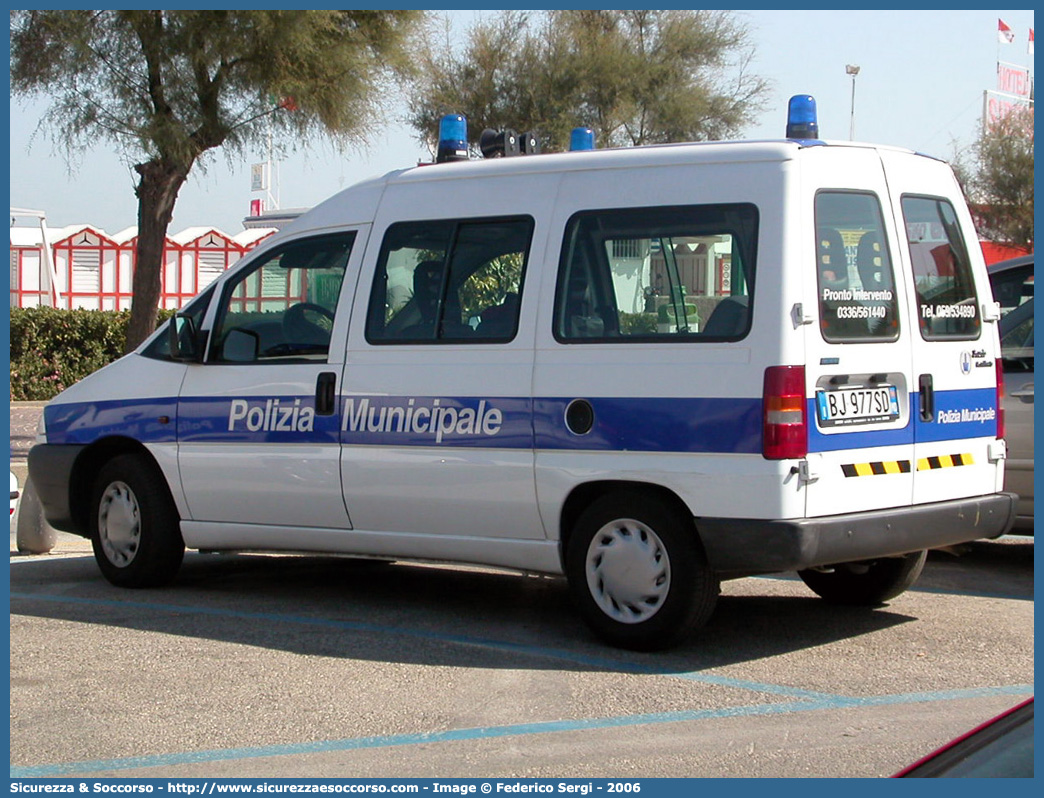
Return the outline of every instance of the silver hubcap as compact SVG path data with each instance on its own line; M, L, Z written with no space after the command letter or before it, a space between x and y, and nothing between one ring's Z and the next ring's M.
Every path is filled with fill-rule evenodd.
M650 527L634 519L617 519L605 525L594 536L588 549L586 564L587 581L592 596L605 614L617 621L631 624L646 621L659 610L667 596L670 585L670 565L667 552L660 539Z
M104 492L99 502L98 521L99 539L103 550L108 560L115 565L121 567L127 566L134 559L139 547L141 530L140 511L135 495L128 485L119 481L110 484Z

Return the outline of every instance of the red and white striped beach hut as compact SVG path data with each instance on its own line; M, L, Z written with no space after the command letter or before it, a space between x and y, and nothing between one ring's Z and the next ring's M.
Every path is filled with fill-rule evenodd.
M10 266L10 303L12 307L31 307L56 304L51 286L52 280L47 273L47 267L44 261L42 243L42 230L38 227L11 227ZM56 231L48 231L50 240L54 240L50 234Z
M59 280L59 290L65 300L63 307L102 310L116 310L120 290L118 268L120 244L102 230L88 225L76 225L64 229L62 235L52 246L55 265ZM126 293L129 297L129 284Z
M176 258L166 258L161 283L162 306L169 308L181 307L243 256L243 248L229 236L215 227L190 227L170 237L176 252Z
M46 234L53 255L55 278L49 280L42 247L41 230L37 227L11 227L10 302L12 307L51 305L61 308L84 308L104 310L125 310L131 307L133 271L136 265L137 227L130 227L112 235L90 225L75 225L63 228L48 228ZM161 308L179 308L252 249L275 232L275 228L250 228L232 237L214 227L192 227L166 238L161 276Z
M90 225L73 225L65 228L49 228L45 231L54 262L54 276L49 278L43 247L42 234L40 227L14 227L10 229L10 307L30 307L45 305L64 308L88 308L96 310L127 310L132 305L134 272L137 262L138 229L132 226L113 235ZM160 307L180 308L248 252L276 232L276 228L249 228L232 237L216 228L193 227L167 237L164 247L160 289Z
M274 234L278 229L274 227L260 227L256 228L248 228L233 236L233 239L242 247L244 254L258 246Z

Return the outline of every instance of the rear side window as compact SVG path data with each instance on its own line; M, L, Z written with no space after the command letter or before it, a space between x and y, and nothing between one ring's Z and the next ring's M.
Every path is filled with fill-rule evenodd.
M533 219L525 218L485 220L443 220L401 223L390 226L383 242L371 295L366 330L367 341L378 344L471 342L492 343L511 341L516 334L524 271L533 230Z
M902 206L915 283L920 331L924 340L967 339L979 338L981 324L978 303L968 253L953 207L948 200L929 197L903 196Z
M1003 270L996 273L991 272L990 279L994 300L1000 303L1002 316L1006 315L1027 301L1032 300L1034 291L1033 263L1028 263L1023 266Z
M897 303L892 265L890 260L879 201L873 193L824 191L817 194L815 202L817 281L821 333L827 342L856 342L895 341L899 334Z
M1028 303L1021 305L1018 309L1002 319L1000 325L1000 333L1004 372L1032 372L1034 368L1034 325L1033 302L1031 298Z
M750 327L758 222L757 208L748 204L640 208L588 211L575 214L567 225L558 275L554 327L555 338L566 343L685 340L738 340L746 335Z

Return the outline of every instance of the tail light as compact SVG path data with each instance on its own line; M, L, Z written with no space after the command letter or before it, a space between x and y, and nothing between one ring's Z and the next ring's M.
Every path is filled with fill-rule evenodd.
M999 357L995 359L996 381L996 419L997 425L996 432L996 436L999 440L1005 437L1005 416L1003 406L1004 389L1003 368L1002 358Z
M803 366L776 366L765 369L763 396L763 456L767 459L792 459L804 457L807 453L807 413L805 391L805 370Z

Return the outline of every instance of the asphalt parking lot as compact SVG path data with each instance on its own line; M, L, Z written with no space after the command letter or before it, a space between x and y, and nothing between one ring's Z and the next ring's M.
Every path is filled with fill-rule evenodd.
M1033 693L1033 538L1011 537L975 543L955 553L934 552L917 587L877 610L830 607L792 577L729 581L709 626L671 652L643 655L606 648L592 638L571 606L563 580L476 569L366 563L334 558L189 553L176 584L162 590L132 591L113 588L100 577L86 541L62 535L53 553L31 557L11 552L11 777L19 777L557 777L883 777Z
M919 587L875 611L831 608L794 580L761 578L726 582L718 611L704 630L674 652L641 655L608 649L593 641L571 607L562 581L468 569L358 563L338 559L190 554L175 586L155 591L121 591L102 581L84 543L61 542L58 554L11 558L11 776L152 777L580 777L885 776L1033 692L1032 540L1007 538L973 545L961 558L935 554Z

